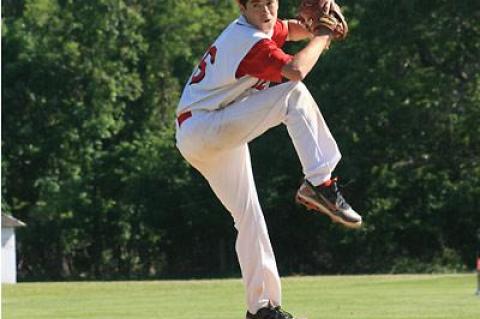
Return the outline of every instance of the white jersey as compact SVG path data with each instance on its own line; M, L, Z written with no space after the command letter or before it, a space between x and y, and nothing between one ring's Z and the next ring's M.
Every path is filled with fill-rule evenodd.
M195 68L184 89L177 110L177 115L186 111L199 110L214 110L224 107L248 93L248 91L257 85L261 81L257 78L247 75L240 78L236 78L236 72L242 60L256 43L263 39L270 39L273 34L273 30L268 34L261 31L249 24L242 15L237 20L233 21L221 34L207 51L199 65Z

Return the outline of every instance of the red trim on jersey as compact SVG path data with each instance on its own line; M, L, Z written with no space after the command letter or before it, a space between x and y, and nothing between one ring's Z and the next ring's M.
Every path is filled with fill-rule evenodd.
M186 111L188 112L185 112L181 114L177 117L178 126L180 127L184 121L190 118L191 116L192 118L192 112L190 111Z
M291 61L293 57L290 55L285 53L281 48L285 43L288 35L288 29L281 20L277 20L274 29L271 39L263 39L256 43L250 50L241 62L236 72L236 78L239 78L245 75L249 75L264 80L274 82L281 82L282 78L281 71L284 65Z
M272 36L271 39L276 42L279 48L283 47L285 43L288 36L288 29L287 24L286 22L281 20L277 20L274 27L274 31Z

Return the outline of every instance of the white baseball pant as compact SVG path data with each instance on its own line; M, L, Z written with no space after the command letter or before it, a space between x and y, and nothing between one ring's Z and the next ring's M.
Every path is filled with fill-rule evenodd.
M246 292L246 300L249 312L255 313L270 302L274 306L281 305L281 285L274 255L270 242L263 214L258 198L252 171L248 143L269 129L284 122L298 155L306 178L315 185L319 185L330 178L331 174L341 157L337 145L328 128L318 107L310 93L302 82L287 82L282 84L254 93L221 109L213 111L192 111L192 116L178 127L176 136L178 148L187 161L204 176L217 196L233 217L237 232L236 249Z

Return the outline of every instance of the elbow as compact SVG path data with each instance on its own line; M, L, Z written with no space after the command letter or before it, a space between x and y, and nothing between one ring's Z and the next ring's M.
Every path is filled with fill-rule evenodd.
M292 81L303 81L307 75L308 73L306 71L296 67L291 66L286 68L282 72L284 77Z
M308 73L309 72L305 72L303 71L299 70L294 74L293 79L290 80L295 81L303 81L307 75Z

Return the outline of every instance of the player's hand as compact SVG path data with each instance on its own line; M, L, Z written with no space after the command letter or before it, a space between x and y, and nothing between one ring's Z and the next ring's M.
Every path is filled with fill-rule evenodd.
M298 20L305 26L308 31L314 35L324 35L329 31L332 33L333 39L344 39L348 32L348 26L339 6L332 0L300 0L298 11ZM323 12L328 9L327 13Z

